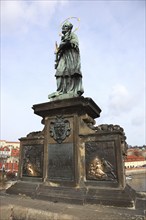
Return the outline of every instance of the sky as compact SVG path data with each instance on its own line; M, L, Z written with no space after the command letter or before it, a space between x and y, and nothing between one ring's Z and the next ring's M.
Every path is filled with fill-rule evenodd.
M55 47L55 41L60 42L60 25L66 18L73 17L81 18L79 23L75 18L69 21L73 23L74 28L79 27L76 33L79 39L79 43L81 59L81 68L83 77L84 97L90 97L102 110L100 117L96 119L96 126L103 124L117 124L124 128L128 144L134 146L141 146L146 144L145 131L146 119L145 93L145 14L146 8L145 1L141 0L110 0L78 1L60 0L56 1L42 0L16 0L0 0L1 8L1 67L0 71L1 75L1 135L0 139L10 141L15 141L33 131L39 131L43 129L41 122L41 118L33 113L32 105L47 102L49 102L48 95L56 91L56 84L54 64L55 57L54 53Z

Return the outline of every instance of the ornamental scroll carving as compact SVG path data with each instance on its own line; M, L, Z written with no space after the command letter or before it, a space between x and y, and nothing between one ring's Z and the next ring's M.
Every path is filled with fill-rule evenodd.
M50 123L50 136L54 138L53 139L58 143L61 144L66 138L67 137L69 136L71 132L70 123L67 119L64 119L62 115L58 115L57 117L56 115L56 119Z

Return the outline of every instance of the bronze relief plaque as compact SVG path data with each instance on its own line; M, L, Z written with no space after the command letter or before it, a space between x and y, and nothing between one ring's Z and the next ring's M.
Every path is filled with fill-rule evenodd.
M22 159L23 163L22 168L22 176L35 177L42 177L43 175L43 146L42 144L40 145L27 145L23 146L22 153Z
M49 144L49 156L48 175L49 180L64 181L73 181L74 179L74 158L73 147L73 143L62 143L60 144Z
M117 179L117 166L115 154L115 145L114 141L109 141L107 142L102 141L98 142L87 142L85 145L85 151L86 171L86 178L87 180L102 181L116 181Z

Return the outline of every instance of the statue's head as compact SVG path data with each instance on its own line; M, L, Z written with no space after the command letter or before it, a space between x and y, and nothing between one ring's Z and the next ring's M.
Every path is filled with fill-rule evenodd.
M63 25L62 28L62 32L63 34L67 33L67 32L72 30L73 26L70 22L66 21Z
M101 160L97 155L92 161L93 164L101 164Z

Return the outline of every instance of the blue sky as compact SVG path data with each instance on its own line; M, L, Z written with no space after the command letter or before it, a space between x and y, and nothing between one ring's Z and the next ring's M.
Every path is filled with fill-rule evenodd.
M26 136L29 132L42 130L41 117L33 114L32 106L39 103L48 102L48 95L56 90L56 85L54 63L55 57L54 53L55 41L59 42L60 23L71 16L80 18L80 28L76 33L79 39L80 47L82 72L83 76L84 97L91 97L102 110L101 117L96 120L96 125L103 124L118 124L124 128L127 138L127 143L131 145L141 145L146 144L145 135L145 69L145 1L141 0L135 1L130 0L96 1L33 1L8 1L1 0L1 139L12 141L16 141L20 138ZM76 20L72 20L74 27L78 25Z

